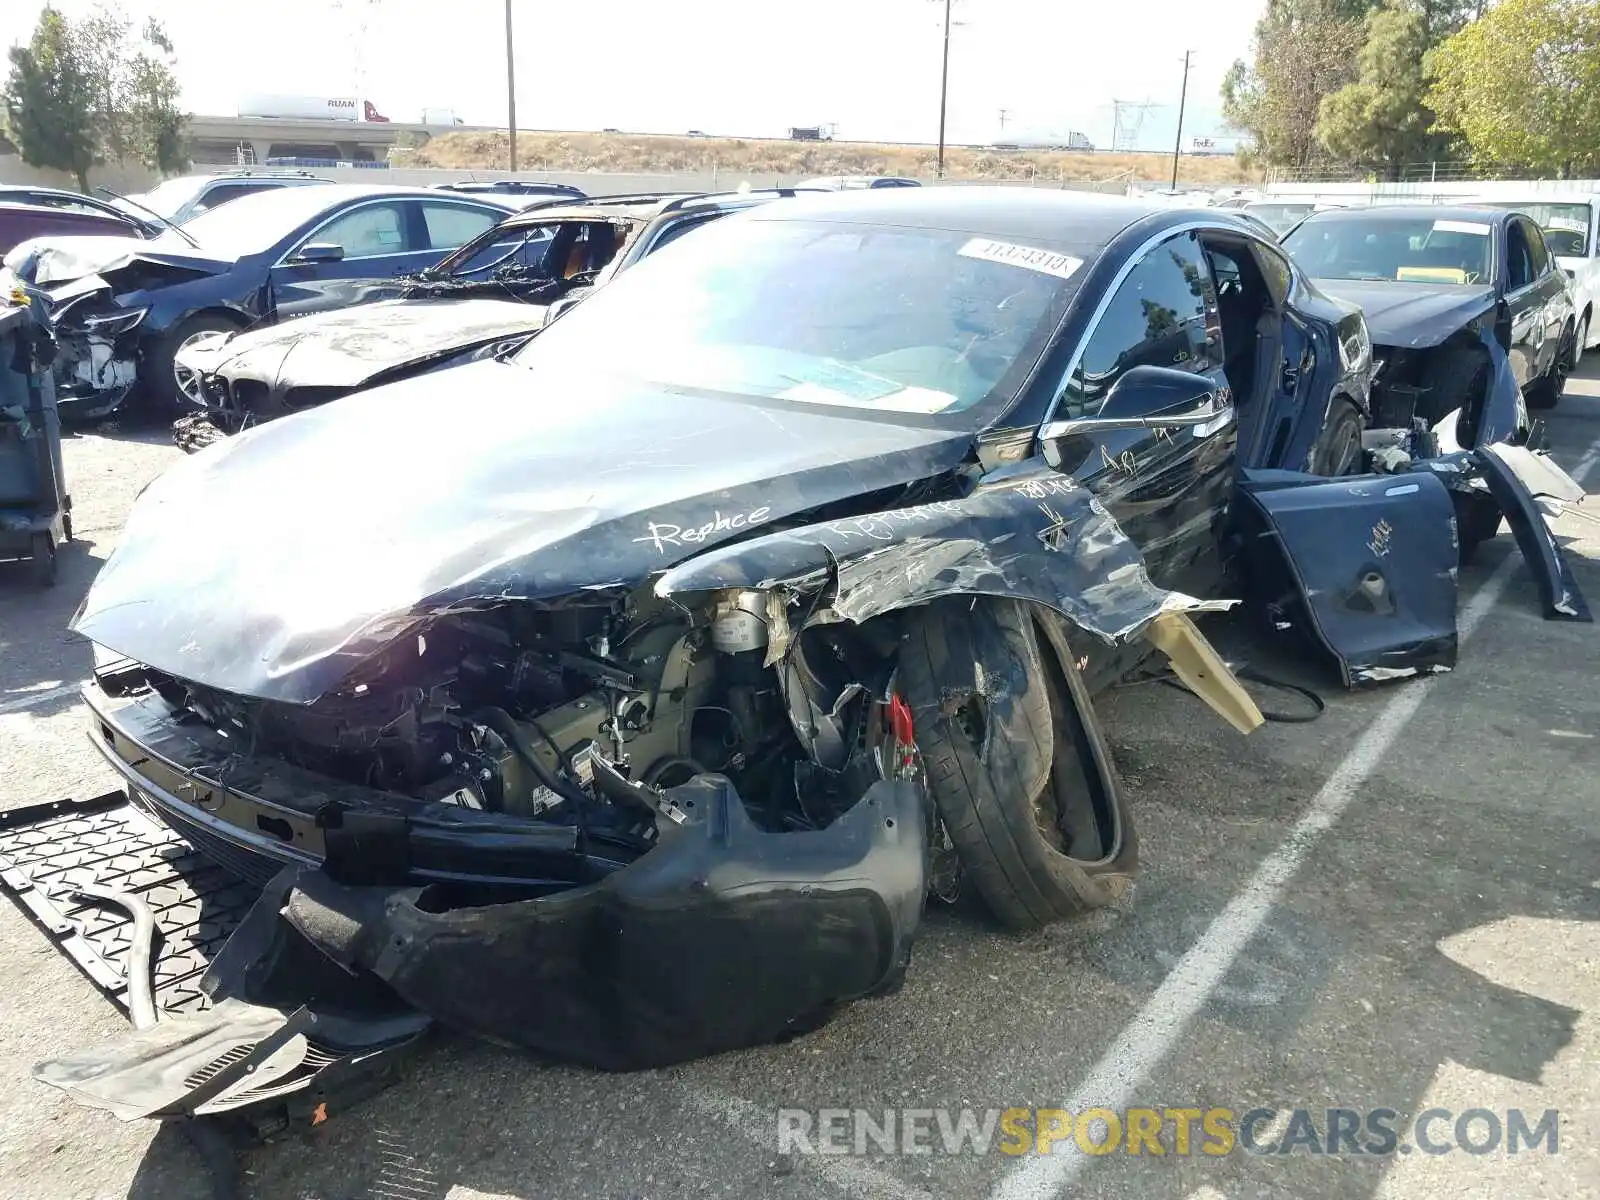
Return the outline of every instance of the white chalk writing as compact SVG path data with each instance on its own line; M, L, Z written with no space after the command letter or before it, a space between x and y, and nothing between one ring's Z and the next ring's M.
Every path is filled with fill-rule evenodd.
M1040 502L1038 507L1047 519L1048 523L1039 533L1040 540L1048 549L1061 550L1065 543L1066 521L1048 503Z
M637 543L652 543L659 554L665 554L668 547L680 547L704 543L715 534L737 531L755 526L767 518L771 510L767 505L745 513L738 513L726 517L717 510L713 510L712 519L697 526L684 527L677 524L649 521L647 535L632 539Z
M939 517L958 518L965 515L961 505L954 501L938 501L914 508L889 510L829 523L823 527L843 540L849 541L857 538L880 541L892 541L896 535L896 525L918 524L930 521Z
M1126 474L1133 474L1136 468L1136 460L1131 450L1125 450L1115 457L1110 454L1103 444L1100 450L1103 465L1109 469L1121 471Z
M1041 500L1054 496L1071 494L1080 490L1077 484L1065 477L1041 477L1027 480L1014 486L1013 490L1029 499Z

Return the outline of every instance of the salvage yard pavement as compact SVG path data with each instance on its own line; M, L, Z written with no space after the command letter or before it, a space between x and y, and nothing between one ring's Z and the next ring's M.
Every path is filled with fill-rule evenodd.
M995 931L975 905L933 909L899 994L851 1006L822 1030L785 1044L628 1076L567 1069L454 1036L437 1036L405 1064L398 1085L306 1134L293 1134L244 1155L244 1193L263 1198L679 1197L1148 1197L1154 1199L1600 1197L1600 755L1600 645L1593 625L1541 621L1536 591L1506 530L1462 574L1462 632L1469 644L1455 673L1352 696L1338 691L1328 674L1266 653L1233 625L1209 626L1225 653L1318 688L1329 708L1314 724L1273 724L1242 738L1173 687L1128 686L1101 703L1141 833L1143 873L1121 905L1022 939ZM120 1033L124 1019L12 906L0 914L0 1197L210 1196L202 1161L177 1132L89 1111L28 1078L32 1063ZM89 673L89 649L64 629L139 489L180 454L161 435L109 430L69 438L66 459L80 541L62 553L60 586L36 593L18 569L0 565L0 808L106 791L113 781L86 742L73 686ZM1047 1156L1006 1154L999 1133L987 1153L919 1153L816 1154L828 1109L954 1122L966 1111L1061 1109L1028 1119L1057 1122L1095 1106L1131 1123L1131 1109L1266 1110L1254 1140L1290 1153L1205 1153L1198 1114L1190 1153L1084 1153L1069 1134ZM1409 1118L1438 1109L1432 1142L1451 1141L1460 1114L1483 1109L1465 1140L1483 1146L1488 1120L1559 1112L1557 1150L1421 1153ZM1589 368L1549 418L1554 457L1600 490L1600 374ZM1396 1152L1319 1154L1294 1131L1301 1108L1327 1141L1327 1108L1398 1113ZM1600 597L1600 524L1569 514L1557 524L1581 587ZM781 1124L812 1134L779 1146Z

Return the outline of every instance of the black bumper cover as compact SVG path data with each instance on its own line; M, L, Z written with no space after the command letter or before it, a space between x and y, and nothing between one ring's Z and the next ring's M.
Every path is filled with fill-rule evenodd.
M406 1003L468 1033L607 1071L657 1067L744 1046L775 1041L816 1026L841 1003L895 987L905 972L925 893L925 820L921 791L909 783L879 782L835 824L816 832L767 833L752 824L732 784L719 776L701 776L671 793L694 816L684 825L664 829L661 844L640 860L595 884L537 898L492 903L446 884L398 888L342 885L320 869L294 868L273 946L251 969L263 978L296 959L292 943L304 940L358 977L380 978Z

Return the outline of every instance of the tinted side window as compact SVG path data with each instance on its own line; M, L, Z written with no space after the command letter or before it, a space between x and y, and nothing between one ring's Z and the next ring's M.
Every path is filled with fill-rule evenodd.
M710 222L723 214L714 213L691 220L685 220L674 223L658 235L649 249L650 254L658 251L690 231Z
M344 214L325 225L308 239L313 242L337 244L343 248L346 259L405 252L403 216L399 204L369 204Z
M208 189L192 210L194 215L246 195L274 189L282 185L266 183L226 183L215 185Z
M1508 290L1515 291L1530 284L1535 276L1532 256L1523 221L1512 221L1507 228L1508 258Z
M1287 299L1293 284L1293 273L1289 262L1281 255L1261 245L1257 244L1254 248L1254 256L1275 302L1281 305Z
M462 245L499 223L500 217L480 209L469 208L459 205L423 204L423 214L430 246L434 249L452 249Z
M1154 365L1196 372L1208 371L1220 365L1220 336L1214 290L1195 234L1183 234L1152 249L1123 280L1093 331L1065 388L1057 416L1068 419L1095 414L1103 402L1106 394L1123 372L1136 365Z
M1551 269L1551 259L1541 231L1535 224L1531 222L1520 222L1528 244L1531 260L1533 278L1541 278L1548 274Z
M24 193L20 198L24 202L32 205L74 212L101 215L105 215L105 208L69 197L47 194L28 195ZM5 195L0 195L0 202L9 199Z

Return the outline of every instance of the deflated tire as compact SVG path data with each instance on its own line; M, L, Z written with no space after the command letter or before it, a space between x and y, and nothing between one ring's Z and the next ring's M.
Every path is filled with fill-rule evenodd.
M1137 860L1136 837L1088 694L1071 663L1062 664L1048 639L1042 639L1029 607L1014 601L960 598L935 602L909 615L899 666L898 680L911 705L931 795L968 876L1001 923L1021 931L1109 903L1128 889Z

